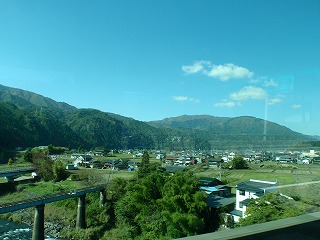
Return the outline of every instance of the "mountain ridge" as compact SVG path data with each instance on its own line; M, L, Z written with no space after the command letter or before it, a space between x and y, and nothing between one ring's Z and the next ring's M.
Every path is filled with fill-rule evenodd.
M98 146L111 149L120 148L158 148L181 149L185 148L196 149L209 149L228 146L233 148L246 147L256 147L287 146L310 139L312 137L295 132L288 128L272 122L250 116L240 116L235 118L206 115L184 115L146 122L140 121L113 113L104 112L96 109L79 109L66 103L57 102L52 99L27 91L0 85L0 116L5 124L0 125L0 146L16 146L45 145L52 144L56 145L67 144L71 147L93 148ZM7 142L4 138L12 140Z
M16 88L11 87L7 87L3 85L0 84L0 102L9 102L19 107L29 107L31 106L46 107L54 109L58 108L59 109L65 111L73 111L77 110L77 108L68 104L64 102L58 102L50 98L42 96L42 95L28 91Z

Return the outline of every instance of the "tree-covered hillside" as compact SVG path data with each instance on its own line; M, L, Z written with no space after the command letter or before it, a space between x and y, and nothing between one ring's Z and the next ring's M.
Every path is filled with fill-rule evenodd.
M58 102L46 97L44 97L38 94L23 90L4 86L0 84L0 102L6 102L11 103L15 105L20 108L24 108L33 106L44 107L52 109L58 109L67 112L75 111L77 109L76 108L66 103Z
M1 121L0 132L0 147L28 147L51 144L65 146L82 146L88 144L87 141L71 129L67 124L60 120L62 113L46 108L40 108L32 107L21 109L9 103L0 103L0 117Z
M60 103L40 95L19 89L11 88L0 85L0 115L1 119L0 132L0 147L28 147L51 144L68 147L89 149L93 147L102 147L108 149L148 149L152 148L163 149L198 149L207 150L215 148L223 149L274 148L291 146L306 140L312 140L311 138L298 133L278 124L252 117L239 117L235 118L217 117L207 115L191 116L185 115L173 118L168 118L159 121L143 122L112 113L108 113L93 109L78 109L65 103Z

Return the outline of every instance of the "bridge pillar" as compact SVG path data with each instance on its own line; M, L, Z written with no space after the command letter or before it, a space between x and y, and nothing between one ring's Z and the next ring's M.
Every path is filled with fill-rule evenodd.
M32 240L44 240L44 209L45 205L38 205L37 207L36 205L35 212L34 223L32 235Z
M84 195L79 196L78 203L77 217L76 228L80 228L82 229L86 228L86 224L85 207L86 203L85 200L86 194L82 194Z
M104 205L106 201L106 194L105 190L100 190L100 207L104 206Z

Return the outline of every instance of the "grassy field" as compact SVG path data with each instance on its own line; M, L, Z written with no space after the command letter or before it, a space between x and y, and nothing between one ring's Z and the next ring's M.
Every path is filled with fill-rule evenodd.
M265 162L257 164L250 164L248 169L239 169L241 170L233 169L221 169L215 168L207 169L200 171L196 171L198 176L215 177L219 177L221 174L222 180L227 182L229 186L234 186L239 183L248 179L256 179L268 181L277 181L279 185L291 184L314 181L320 180L320 165L312 164L308 165L286 164L278 164L274 162Z

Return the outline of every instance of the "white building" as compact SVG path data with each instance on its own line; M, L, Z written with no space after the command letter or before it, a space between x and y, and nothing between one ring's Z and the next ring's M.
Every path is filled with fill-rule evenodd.
M238 184L237 183L236 190L236 204L235 208L231 213L235 222L238 222L240 218L244 218L247 207L247 206L252 200L260 197L261 196L265 195L266 193L275 191L277 187L277 182L273 182L258 180L250 179L245 181Z

